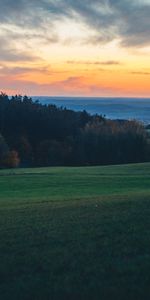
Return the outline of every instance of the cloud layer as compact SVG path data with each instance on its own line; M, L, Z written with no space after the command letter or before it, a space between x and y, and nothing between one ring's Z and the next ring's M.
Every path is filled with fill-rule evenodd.
M81 95L104 93L111 94L113 85L111 82L114 77L114 89L117 94L118 78L126 90L129 84L127 74L140 76L145 77L142 84L147 87L146 76L150 74L147 62L143 53L149 50L150 42L150 0L20 0L16 1L8 0L0 0L0 69L1 89L5 88L13 90L22 90L29 94L40 94L44 93L70 94L74 91ZM66 80L66 75L61 75L62 71L68 73ZM105 75L101 77L101 73L105 70ZM132 89L137 89L136 81L135 85ZM127 51L130 47L134 51ZM113 78L109 75L114 72ZM107 72L109 67L111 67L110 72ZM83 77L88 78L87 82ZM100 84L96 83L98 79ZM97 69L97 73L93 72ZM49 67L52 66L53 70Z
M51 23L52 29L55 22L66 19L73 19L77 22L79 20L88 26L93 32L93 40L91 36L91 42L96 43L109 42L116 38L120 39L122 46L128 47L135 46L146 46L150 44L150 1L134 0L84 0L54 0L21 0L17 1L7 0L0 0L0 24L14 24L18 26L22 26L31 30L38 28L40 36L45 31L48 35L50 34L46 31Z

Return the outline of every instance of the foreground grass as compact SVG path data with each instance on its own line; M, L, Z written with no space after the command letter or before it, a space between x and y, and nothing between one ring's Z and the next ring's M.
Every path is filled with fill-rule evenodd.
M13 170L0 170L0 299L16 299L27 300L34 299L38 300L47 299L142 299L149 299L150 289L149 285L150 275L150 164L136 164L138 165L74 168L48 168Z

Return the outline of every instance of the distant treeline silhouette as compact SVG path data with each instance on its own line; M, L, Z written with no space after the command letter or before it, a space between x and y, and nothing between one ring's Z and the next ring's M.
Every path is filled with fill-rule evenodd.
M102 116L98 115L91 115L85 111L77 112L64 108L59 108L54 105L43 105L37 101L33 101L30 97L17 95L10 98L5 94L1 93L0 96L0 167L12 167L51 166L66 165L70 166L89 165L120 164L125 163L150 161L150 142L148 133L142 124L136 121L118 120L109 120Z

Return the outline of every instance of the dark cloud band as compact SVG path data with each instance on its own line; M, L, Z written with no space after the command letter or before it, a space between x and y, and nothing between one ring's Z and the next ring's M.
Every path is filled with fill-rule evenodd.
M121 41L121 46L128 47L134 46L139 47L150 45L150 2L142 2L142 0L92 0L75 0L21 0L17 1L7 0L0 0L0 24L15 24L30 29L37 28L40 32L40 36L44 29L57 20L62 20L65 18L75 19L77 21L79 20L87 25L91 29L93 30L93 37L89 38L89 42L91 39L91 43L97 43L108 42L117 38Z

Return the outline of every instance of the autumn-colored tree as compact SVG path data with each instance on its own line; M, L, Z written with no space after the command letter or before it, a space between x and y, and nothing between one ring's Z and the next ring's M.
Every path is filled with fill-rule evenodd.
M8 168L15 168L19 166L20 160L18 154L18 152L14 150L13 150L9 152L8 153L6 157L5 156L4 165Z

